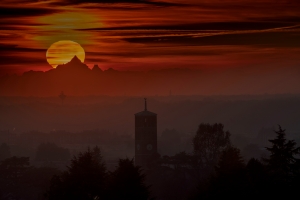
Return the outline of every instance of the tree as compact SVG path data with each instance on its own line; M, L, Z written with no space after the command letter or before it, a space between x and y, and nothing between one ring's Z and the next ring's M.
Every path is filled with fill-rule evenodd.
M59 169L51 167L37 167L39 168L34 167L30 167L27 171L27 172L24 178L24 182L21 186L21 187L24 192L22 196L22 199L27 200L39 200L46 199L45 194L45 192L49 189L51 180L54 175L58 175L62 172Z
M270 180L270 184L272 188L268 191L272 191L271 195L275 197L283 196L281 197L293 196L293 191L296 191L299 186L299 172L300 166L299 164L300 160L294 157L300 153L300 148L296 146L296 142L293 140L287 140L285 131L279 124L279 130L275 131L276 135L276 138L268 141L272 144L271 147L265 147L270 153L269 158L264 159L266 165Z
M169 156L165 155L159 161L160 165L158 165L154 168L151 168L146 171L147 184L151 185L151 194L159 199L187 199L190 194L194 192L198 179L194 179L194 174L190 172L192 159L192 156L184 152L180 152L173 156Z
M246 176L245 165L243 160L240 154L240 150L238 148L232 147L230 146L223 150L220 156L220 158L217 166L216 167L216 176L217 176L216 180L216 184L215 186L217 190L220 195L220 197L224 196L233 197L237 197L241 195L245 190L247 181Z
M165 129L161 134L160 141L161 145L160 146L164 148L162 148L160 153L164 154L165 155L173 155L177 153L180 148L181 140L181 133L174 129ZM171 143L169 142L172 141Z
M248 186L249 194L248 192L248 197L252 197L248 199L251 199L260 196L260 197L264 197L268 198L269 189L268 186L269 185L268 178L265 166L258 160L254 158L251 158L248 162L246 168L247 172Z
M17 199L23 196L22 194L24 193L23 186L24 185L26 180L24 178L29 168L29 157L12 157L4 160L0 162L0 199L5 199L5 196L11 196L11 198L13 198Z
M220 158L215 168L216 173L211 179L208 183L209 186L204 191L203 188L198 188L201 190L198 198L205 199L214 199L225 198L238 199L242 197L246 190L247 186L247 180L245 166L244 162L240 154L240 149L230 146L221 152Z
M104 165L103 158L101 154L101 151L99 147L97 146L96 145L93 149L92 154L94 160L99 162L102 163L103 166L101 167L106 167Z
M184 151L178 153L173 156L169 157L165 156L163 160L162 158L162 163L165 165L169 165L173 167L175 169L188 169L190 167L191 163L192 156L188 154ZM167 158L169 159L166 159Z
M195 155L197 159L196 164L202 168L204 168L209 169L209 168L213 169L219 158L221 151L230 145L230 134L227 130L225 133L224 129L223 131L224 125L220 123L216 123L212 125L208 124L201 123L199 126L195 136L193 139L193 143L194 155Z
M89 200L102 199L105 195L105 186L106 176L107 176L105 163L103 162L101 154L99 148L95 148L92 152L89 148L87 152L81 153L76 157L76 156L71 160L71 164L65 172L60 176L54 176L52 179L50 189L48 193L48 198L58 200L62 199L83 200L81 199Z
M10 148L6 143L2 143L0 147L0 161L8 158L11 156Z
M294 157L300 153L300 148L296 146L296 142L293 140L286 140L286 135L285 130L283 130L279 125L279 130L274 132L278 135L273 139L268 141L272 143L271 147L266 147L266 148L270 153L270 157L263 160L267 163L268 171L272 174L276 175L276 177L282 179L279 181L287 181L288 177L295 174L299 169L299 159L298 159Z
M217 176L224 176L232 174L237 172L245 167L243 159L241 155L240 154L240 150L237 148L233 147L229 146L231 147L228 147L222 151L218 164L216 167Z
M60 147L53 143L43 143L38 146L36 154L36 160L39 161L66 161L70 159L70 153L68 149L61 147Z
M141 168L138 166L134 166L133 158L132 160L128 159L120 159L116 170L110 174L110 183L109 185L110 189L109 195L109 199L116 200L122 199L123 200L146 200L150 197L149 187L146 186L144 182L145 180L145 175L141 173Z

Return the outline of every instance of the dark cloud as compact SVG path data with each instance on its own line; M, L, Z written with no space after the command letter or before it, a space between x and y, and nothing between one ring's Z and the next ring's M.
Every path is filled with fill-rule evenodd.
M1 44L0 42L0 53L1 55L6 54L8 54L16 52L38 52L45 51L45 49L38 49L28 48L20 47L17 45L13 45Z
M0 55L1 64L0 67L8 65L23 65L23 67L29 67L33 65L40 64L47 64L46 58L42 58L40 57L33 59L29 57L20 56L14 55Z
M23 31L27 29L29 27L36 27L45 25L47 24L34 24L26 23L26 25L23 24L19 22L15 22L17 23L11 23L14 25L8 24L4 24L0 23L0 29L3 30L9 31L7 30L16 31ZM0 37L0 39L4 39L2 38Z
M62 0L62 2L65 2L70 4L74 4L89 3L140 3L149 2L146 0Z
M249 22L245 21L243 22L221 22L209 23L205 23L197 24L190 26L194 31L194 29L197 30L259 30L270 29L274 28L283 27L287 26L296 25L296 24L292 22L288 22L268 21L259 21Z
M1 77L7 74L15 74L13 73L19 74L23 73L25 71L34 70L43 71L47 70L52 69L50 65L47 62L45 54L45 50L40 49L20 48L15 47L10 47L6 46L8 51L4 50L6 49L0 48L0 77ZM2 46L1 43L0 46Z
M19 21L21 20L17 19L10 19L8 20L4 20L0 21L0 26L8 26L19 25L23 25L25 24ZM26 22L26 26L41 26L48 25L50 24L44 23L28 22Z
M272 17L264 18L263 21L271 22L286 23L291 23L300 24L300 16L282 16L280 17Z
M97 10L99 9L103 9L111 11L130 11L143 10L148 11L149 9L149 5L151 8L151 5L147 4L141 4L143 3L137 4L128 4L130 3L124 4L119 4L117 7L115 3L104 3L100 4L96 4L98 5L92 4L82 4L81 3L80 8L92 10L91 9ZM156 5L155 7L157 7Z
M179 48L177 49L167 48L163 50L158 50L157 48L153 48L149 47L150 48L142 48L138 50L140 51L124 52L119 52L117 51L113 53L101 52L86 52L87 55L94 57L111 57L111 58L115 57L126 58L130 57L137 58L151 57L172 56L207 56L218 55L222 55L222 53L217 51L204 49L202 50L196 49L198 50L191 49L187 49L183 50Z
M57 9L44 8L36 7L16 7L0 6L0 17L15 17L34 16L41 16L59 12Z
M63 5L74 5L90 3L108 4L124 3L137 4L145 4L157 6L175 6L182 5L184 4L180 4L168 2L159 1L143 0L60 0L62 1L54 4Z
M200 37L181 36L177 36L173 37L173 36L150 37L144 36L146 37L139 37L125 38L126 41L133 43L141 43L145 44L152 43L161 43L161 44L165 43L177 45L203 46L218 45L256 45L272 47L289 47L300 48L300 41L299 39L300 35L300 31L296 33L294 32L271 32L253 33L233 34L235 33L228 34L224 34L208 36Z
M271 0L234 0L221 0L223 1L217 0L211 0L209 1L193 1L194 5L198 7L203 9L214 10L229 10L244 11L246 10L255 12L260 11L272 10L277 9L282 11L286 11L286 9L298 9L300 5L300 1L298 0L275 0L277 1Z
M0 52L2 48L3 49L7 47L10 47L4 44L2 44L2 42L9 41L17 41L21 39L22 37L20 33L16 33L16 32L20 32L18 31L11 31L15 33L13 33L6 34L4 35L5 34L2 35L1 33L0 38ZM0 30L1 28L1 27L0 25ZM4 29L2 29L2 30L6 30ZM15 46L17 46L16 44Z
M29 57L23 56L27 53L44 53L45 51L45 49L37 49L20 47L16 45L14 45L0 44L0 58L1 62L0 66L8 65L21 64L32 64L45 63L45 57L39 58L41 57L35 57L37 58L33 59Z
M133 43L154 44L164 44L164 43L180 45L202 46L211 45L260 45L267 46L290 47L299 47L300 43L299 36L300 30L296 30L300 27L297 27L296 18L293 20L272 21L242 22L225 22L203 23L182 24L172 25L134 26L103 28L89 29L87 30L99 31L99 32L103 31L105 35L118 36L124 40Z
M40 0L2 0L1 3L4 4L8 5L6 4L11 5L19 4L28 3L35 3L39 1Z
M276 28L282 27L289 26L297 25L297 23L293 21L279 21L273 20L275 21L266 21L244 22L223 22L201 23L194 23L180 24L170 25L166 24L160 25L139 25L135 26L115 27L106 28L104 27L99 28L85 29L85 30L93 30L97 31L106 30L110 30L114 31L121 30L203 30L201 31L210 30L260 30ZM83 28L79 30L84 30Z

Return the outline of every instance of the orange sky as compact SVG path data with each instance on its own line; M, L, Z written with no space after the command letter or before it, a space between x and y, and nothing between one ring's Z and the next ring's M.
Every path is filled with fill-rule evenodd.
M0 76L5 74L20 73L30 70L38 70L45 71L52 68L46 61L46 52L51 44L60 40L71 40L80 44L86 51L85 63L91 67L96 63L104 70L111 67L118 70L147 70L169 68L186 68L206 70L241 68L255 69L260 68L272 69L300 66L300 2L296 0L174 0L159 1L143 0L6 0L1 0L0 5L0 49L1 53Z

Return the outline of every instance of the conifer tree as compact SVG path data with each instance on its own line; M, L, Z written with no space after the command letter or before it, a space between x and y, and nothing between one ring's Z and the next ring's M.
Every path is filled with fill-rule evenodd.
M128 159L120 159L118 165L118 166L115 171L110 174L110 179L109 190L110 190L108 199L115 200L145 200L149 199L150 196L149 187L145 185L145 175L141 173L141 168L138 166L134 166L133 159L131 160L127 158Z
M208 179L206 183L201 185L197 194L196 199L241 199L245 193L247 188L247 179L245 165L239 149L231 146L230 146L222 151L218 162L215 168L215 174Z
M67 171L66 171L60 176L54 176L52 179L50 189L48 193L48 199L59 200L61 199L66 200L80 200L84 199L86 200L105 199L105 197L106 168L105 164L100 153L100 149L96 147L92 152L89 148L87 152L81 153L72 159Z
M216 171L218 176L230 175L233 173L235 173L240 170L244 168L245 166L243 159L238 148L232 147L230 146L222 151L218 164L216 167Z
M270 173L277 176L278 178L282 178L286 180L287 178L295 174L298 170L298 165L299 159L295 158L296 155L300 153L300 148L296 146L296 142L293 140L287 140L285 130L280 127L282 126L279 126L279 130L275 131L276 135L277 135L275 139L270 140L268 141L272 143L271 147L266 147L266 148L270 153L270 157L263 160L266 162L268 169Z

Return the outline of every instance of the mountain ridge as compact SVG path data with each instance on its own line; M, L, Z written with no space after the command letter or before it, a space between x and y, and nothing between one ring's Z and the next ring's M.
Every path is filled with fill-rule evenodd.
M47 71L32 71L25 72L20 76L10 75L0 78L0 96L54 96L63 91L68 95L80 96L89 95L168 95L172 90L172 94L189 95L237 95L260 94L300 93L300 88L296 86L300 85L300 81L297 75L300 73L299 68L294 68L293 72L283 69L262 73L258 73L254 70L239 70L234 69L225 71L202 70L179 68L174 68L145 71L121 71L110 68L104 71L96 64L91 70L87 64L81 62L78 58L74 57L70 62Z

